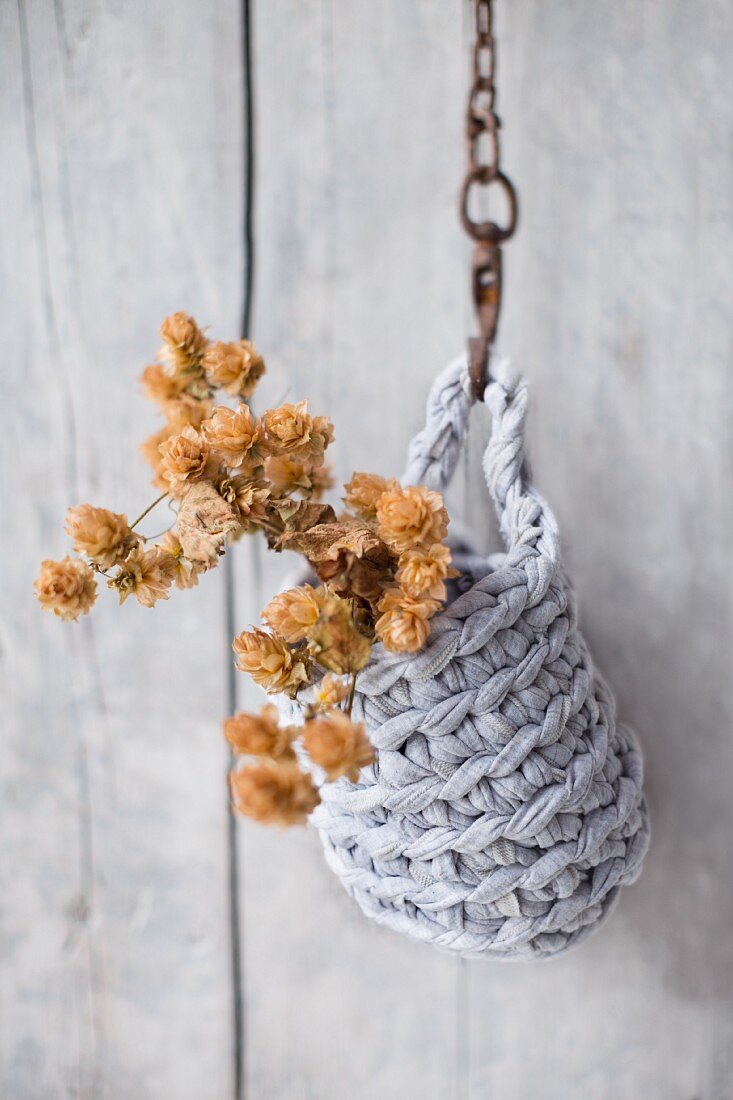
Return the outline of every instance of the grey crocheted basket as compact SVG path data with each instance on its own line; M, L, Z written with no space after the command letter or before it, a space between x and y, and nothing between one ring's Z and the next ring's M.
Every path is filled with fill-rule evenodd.
M642 792L642 757L633 731L616 723L612 695L596 671L576 623L576 604L560 563L557 525L553 514L529 482L524 451L526 384L498 368L500 380L491 382L485 392L493 427L483 466L508 551L486 559L470 553L454 555L463 575L456 596L434 620L426 648L414 657L389 654L376 647L374 660L359 677L353 714L366 725L379 756L354 785L345 779L322 787L322 802L312 819L320 831L328 863L367 915L395 930L463 955L511 958L551 956L582 940L609 912L621 886L637 877L648 842L648 820ZM465 360L456 361L438 377L428 400L426 428L412 441L405 481L443 489L451 478L462 447L472 401Z

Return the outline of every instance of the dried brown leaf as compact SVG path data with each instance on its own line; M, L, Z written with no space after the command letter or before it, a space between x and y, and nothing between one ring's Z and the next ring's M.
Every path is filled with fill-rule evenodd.
M184 554L190 560L212 564L223 551L227 535L234 532L241 522L234 509L217 491L209 481L194 483L183 497L176 524L176 532Z

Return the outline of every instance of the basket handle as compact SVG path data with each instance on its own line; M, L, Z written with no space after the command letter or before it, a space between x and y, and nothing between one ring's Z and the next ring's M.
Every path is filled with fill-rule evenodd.
M556 520L550 509L531 483L525 451L525 426L528 396L526 382L511 371L507 362L493 356L491 364L491 380L485 391L485 399L492 415L492 433L482 461L484 472L512 564L520 564L528 555L544 557L553 569L559 558L559 538ZM465 355L450 364L437 378L431 389L427 404L425 427L413 438L408 451L408 464L402 479L404 484L426 484L433 489L444 490L453 476L466 435L470 411L475 399L471 387L467 359Z

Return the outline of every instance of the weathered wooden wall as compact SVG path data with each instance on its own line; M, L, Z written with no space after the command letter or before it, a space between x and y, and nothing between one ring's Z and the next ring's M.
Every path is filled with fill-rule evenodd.
M221 716L228 709L226 599L223 571L154 612L106 602L74 629L36 613L30 589L39 557L62 554L61 522L67 502L88 499L135 511L148 495L135 443L154 423L134 384L164 313L185 307L218 333L236 335L242 300L245 143L240 3L184 0L0 0L0 124L4 162L0 233L0 302L4 366L1 662L5 719L0 744L0 1097L16 1100L56 1097L217 1100L240 1093L251 1100L365 1099L726 1100L733 1094L733 755L731 535L733 9L728 0L506 1L498 4L504 160L522 193L522 234L509 246L502 344L533 383L532 451L537 482L556 507L596 659L616 687L621 713L642 732L655 834L644 874L601 934L570 956L539 967L456 962L368 925L327 872L312 833L277 835L243 824L229 845ZM467 252L455 220L469 21L467 3L453 0L253 0L256 273L252 332L270 361L262 400L304 395L338 422L337 470L398 471L433 373L460 348L467 329ZM239 628L254 620L282 570L251 546L239 549L233 609ZM485 543L495 537L476 463L487 425L478 409L471 449L452 500ZM239 987L235 989L229 881L237 871Z

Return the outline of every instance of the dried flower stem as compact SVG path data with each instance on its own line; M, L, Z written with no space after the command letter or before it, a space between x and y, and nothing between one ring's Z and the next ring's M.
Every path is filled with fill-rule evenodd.
M160 494L130 525L130 529L134 529L153 509L169 495L167 491Z
M353 672L352 674L349 694L347 702L346 713L350 718L351 716L355 693L357 676L357 672Z

